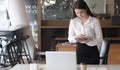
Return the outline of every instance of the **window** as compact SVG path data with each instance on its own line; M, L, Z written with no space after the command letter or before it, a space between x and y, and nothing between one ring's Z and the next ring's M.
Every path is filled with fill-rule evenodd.
M7 13L6 11L7 9L6 10L7 6L6 0L0 0L0 20L7 19Z
M9 28L10 24L9 17L7 11L8 0L0 0L0 25L1 29L4 28L6 29Z
M26 13L28 14L29 22L30 26L31 24L32 29L32 33L34 40L36 44L36 48L37 46L37 32L38 28L37 21L37 0L24 0L25 2Z
M42 0L42 18L43 20L47 20L60 19L69 19L71 17L71 13L72 3L74 0Z
M25 1L25 8L26 8L26 11L28 15L28 17L30 21L29 21L29 23L31 26L32 27L32 32L35 42L37 42L37 0L24 0ZM7 5L8 5L8 0L0 0L0 29L1 27L5 28L4 26L8 24L5 24L9 22L10 23L10 21L9 21L9 14L7 13ZM10 2L11 0L9 0ZM2 26L1 26L2 25ZM7 27L6 28L7 28Z

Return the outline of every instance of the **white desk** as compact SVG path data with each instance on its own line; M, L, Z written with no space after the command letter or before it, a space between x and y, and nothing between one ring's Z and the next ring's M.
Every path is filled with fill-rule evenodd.
M0 35L2 35L3 33L3 35L7 33L12 33L16 34L20 31L21 31L25 30L23 29L29 26L18 25L20 26L11 26L8 28L0 28Z
M87 70L120 70L120 65L87 65ZM27 64L17 64L17 65L10 69L11 70L29 70L29 66L31 65ZM39 67L43 70L46 70L46 65L44 64L39 64L38 67ZM77 68L78 66L78 70L80 70L80 66L78 64Z
M1 42L2 46L2 48L5 48L6 46L9 42L14 40L14 36L15 37L19 40L20 38L20 41L23 36L23 33L25 29L25 28L29 27L29 25L27 26L20 25L18 26L11 26L8 28L4 28L4 26L0 27L0 40L4 42ZM6 49L1 49L0 47L0 57L1 59L0 64L3 63L4 65L4 59L3 59L5 54L3 54L3 52L6 53ZM20 48L22 45L21 44L23 43L19 43ZM6 56L5 55L5 57L6 57ZM1 61L2 61L2 62L1 63Z

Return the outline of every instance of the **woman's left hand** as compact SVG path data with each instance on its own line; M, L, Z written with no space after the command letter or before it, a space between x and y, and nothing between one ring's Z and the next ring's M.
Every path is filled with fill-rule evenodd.
M88 43L90 41L88 39L84 38L80 41L83 42Z

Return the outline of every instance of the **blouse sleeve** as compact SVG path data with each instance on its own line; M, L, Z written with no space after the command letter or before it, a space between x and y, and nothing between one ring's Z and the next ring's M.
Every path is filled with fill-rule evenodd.
M99 50L103 39L102 31L99 20L97 20L94 25L95 36L95 40L94 38L93 40L88 42L87 44L90 45L88 44L93 45L97 45Z
M71 19L69 24L68 35L68 41L71 43L76 43L75 36L74 28L73 25L74 23L72 19Z

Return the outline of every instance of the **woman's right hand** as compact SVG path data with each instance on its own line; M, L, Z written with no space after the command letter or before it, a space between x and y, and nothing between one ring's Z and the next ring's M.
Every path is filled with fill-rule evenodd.
M86 36L82 34L78 34L80 35L76 35L75 38L77 41L78 42L83 42L88 43L90 41L84 37Z
M81 34L77 35L76 34L75 38L77 41L78 42L82 42L85 35Z
M78 34L80 35L76 35L75 38L84 38L86 36L82 34Z

